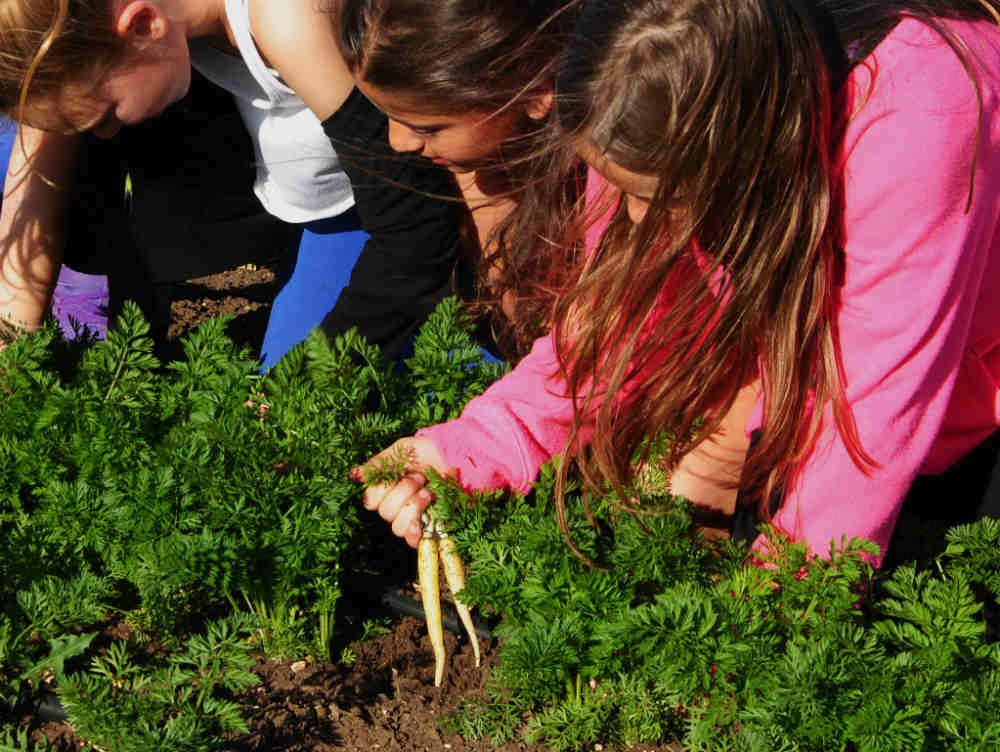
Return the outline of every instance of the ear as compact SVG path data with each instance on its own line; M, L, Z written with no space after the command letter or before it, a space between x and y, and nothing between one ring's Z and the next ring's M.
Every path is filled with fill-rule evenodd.
M119 5L114 24L116 34L124 40L136 42L144 42L155 41L164 37L169 29L169 21L160 3L155 0L125 0Z
M546 87L529 97L525 107L526 114L533 120L541 120L547 117L551 110L554 99L554 89L551 87Z

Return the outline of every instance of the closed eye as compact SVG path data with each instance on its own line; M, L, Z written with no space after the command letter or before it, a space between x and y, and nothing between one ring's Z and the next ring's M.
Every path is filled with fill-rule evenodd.
M423 137L430 137L440 132L444 128L441 126L408 126L412 132Z

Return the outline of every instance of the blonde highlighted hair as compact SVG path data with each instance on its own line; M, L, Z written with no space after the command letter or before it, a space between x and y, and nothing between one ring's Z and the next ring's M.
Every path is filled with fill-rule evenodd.
M53 97L70 81L82 75L97 75L112 64L123 49L122 41L113 33L112 22L113 0L0 0L0 112L21 121L31 101Z

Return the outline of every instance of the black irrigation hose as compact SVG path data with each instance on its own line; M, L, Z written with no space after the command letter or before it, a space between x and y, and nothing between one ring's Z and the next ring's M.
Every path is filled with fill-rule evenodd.
M60 702L58 696L54 693L43 690L36 698L34 703L35 713L38 718L44 721L63 721L68 718L67 714Z
M398 614L416 617L422 620L426 618L422 605L417 601L394 589L389 589L384 592L381 598L383 604L392 611ZM442 623L445 629L459 635L465 634L453 606L443 600L442 605ZM494 636L484 621L474 615L473 619L476 633L482 640L492 641Z
M60 702L57 694L47 689L41 689L36 692L31 684L26 680L21 682L15 707L15 711L21 713L29 712L43 722L54 721L63 721L67 719L67 714Z

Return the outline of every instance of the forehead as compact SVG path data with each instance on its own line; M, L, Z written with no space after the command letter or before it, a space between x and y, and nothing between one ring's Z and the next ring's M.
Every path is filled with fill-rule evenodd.
M476 110L456 111L430 104L418 94L400 90L377 87L368 82L358 80L357 85L360 91L381 111L390 118L405 125L425 126L432 125L443 127L476 128L480 126L506 126L509 119L508 113L492 113Z
M357 85L360 91L380 110L391 117L402 116L425 119L433 116L434 112L427 106L426 102L421 103L419 97L405 91L394 89L379 87L362 80L357 80ZM436 111L440 113L440 108Z
M612 161L589 140L581 138L576 141L576 150L580 157L611 183L625 192L643 198L650 198L655 194L659 179L654 175L632 171Z

